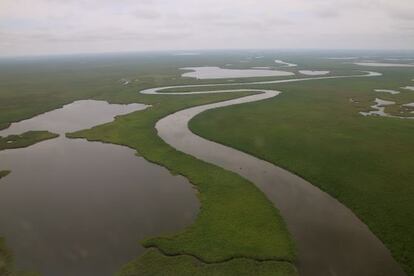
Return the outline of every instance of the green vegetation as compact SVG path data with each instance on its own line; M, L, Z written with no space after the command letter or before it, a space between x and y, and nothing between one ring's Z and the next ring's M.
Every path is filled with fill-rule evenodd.
M201 210L194 224L181 233L167 237L151 238L143 242L144 247L155 247L169 255L192 255L205 262L222 262L236 258L248 258L256 260L271 260L289 262L293 263L295 259L295 251L285 226L278 212L263 194L251 183L235 174L177 151L163 142L157 135L154 126L156 121L168 114L187 107L241 96L247 93L237 95L217 95L165 97L152 96L158 103L146 110L119 117L114 122L66 135L71 138L84 137L92 141L96 140L123 145L136 149L139 153L149 161L163 165L174 172L185 176L197 187L201 204ZM138 94L134 97L144 97ZM184 262L186 258L178 259ZM145 268L140 265L135 268Z
M0 179L6 176L10 173L10 171L4 170L2 171L0 171Z
M175 173L185 175L198 189L202 207L196 223L178 235L144 240L144 246L158 247L167 254L190 254L209 261L224 261L236 257L243 257L255 259L295 261L295 250L283 222L275 208L255 186L237 175L198 160L176 151L167 145L157 136L154 124L160 118L175 111L195 105L218 101L244 95L210 95L189 97L185 96L179 97L151 96L139 95L137 91L150 87L167 85L201 83L193 79L184 80L179 77L182 72L176 68L202 64L211 65L235 63L246 53L228 54L213 54L198 59L177 57L166 55L116 55L42 59L34 61L26 61L0 60L0 128L9 124L59 107L75 100L92 98L117 103L128 103L139 102L153 105L151 109L121 117L112 123L70 136L126 145L137 150L147 159L165 166ZM119 80L123 78L130 80L129 85L122 85ZM268 62L273 64L273 59L269 55ZM212 80L203 83L216 82Z
M141 257L124 266L117 275L122 276L153 275L193 275L197 276L208 275L220 275L224 276L231 275L258 275L263 276L267 275L278 276L290 276L297 275L297 271L293 265L289 263L270 261L262 262L244 258L231 260L223 263L210 264L206 264L193 257L184 255L178 256L167 256L154 249L150 249Z
M104 93L110 95L109 100L117 93L128 90L132 87L143 89L151 87L189 83L210 83L215 81L199 81L188 78L184 79L180 78L182 72L176 68L191 66L206 65L223 66L228 63L237 63L245 56L245 52L214 53L196 58L192 57L178 57L168 54L150 54L146 53L140 54L113 54L99 55L39 58L40 59L26 60L0 59L0 129L6 128L10 123L30 118L36 115L61 107L76 100L98 97ZM129 85L120 84L121 79L131 80ZM268 64L274 64L272 55L267 60ZM250 66L247 64L239 66Z
M31 61L0 60L0 129L15 121L23 120L80 99L97 99L117 103L129 103L138 102L153 105L149 109L120 117L108 124L72 134L67 136L125 145L135 149L148 160L166 167L172 172L186 176L197 188L202 206L196 222L179 234L147 239L142 243L149 248L147 253L126 265L119 274L123 276L147 274L221 274L294 275L295 250L281 218L272 205L256 187L239 176L181 153L168 146L157 136L154 125L157 120L175 111L193 106L242 96L247 93L227 95L165 96L137 94L140 89L159 86L208 83L216 83L217 80L180 79L180 67L205 65L220 66L230 63L232 68L246 68L254 66L274 66L274 58L286 59L278 54L268 52L263 59L240 63L247 53L235 51L188 57L174 57L167 54L117 55L42 59ZM276 98L265 102L247 104L205 113L190 123L191 127L201 135L250 153L284 167L302 176L345 203L378 235L410 275L414 275L413 212L413 155L413 121L359 116L358 112L368 110L375 97L396 101L399 105L414 101L414 93L408 91L398 95L375 93L372 89L393 89L410 84L414 74L412 69L381 69L385 77L370 79L335 80L273 85L255 85L250 88L275 88L285 92ZM306 64L310 70L330 70L334 74L347 74L354 70L376 70L338 62L293 55L286 60L301 65ZM8 256L0 245L0 264L10 264ZM250 78L239 80L245 82L276 78ZM131 81L127 86L120 83L122 77ZM387 107L394 114L402 111L394 107ZM295 67L282 69L296 71Z
M374 88L395 89L411 81L414 71L397 69L380 69L385 73L384 77L373 79L332 80L274 85L266 87L284 91L281 95L271 100L208 111L194 118L190 123L191 130L204 137L249 153L285 168L303 177L338 199L353 210L387 246L409 275L414 275L414 187L413 183L414 175L414 121L379 117L363 117L357 112L368 109L375 97L392 100L403 103L414 101L414 93L407 91L397 95L390 95L373 92ZM358 103L349 102L350 98L356 99Z
M0 150L10 149L23 148L45 140L52 139L58 137L59 135L46 131L29 131L19 135L10 135L6 137L1 137L0 135Z

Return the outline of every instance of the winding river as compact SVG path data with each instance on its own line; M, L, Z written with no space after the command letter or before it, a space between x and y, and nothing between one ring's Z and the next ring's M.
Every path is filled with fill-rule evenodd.
M147 89L140 92L144 94L183 95L188 95L212 93L227 93L243 91L256 91L260 93L231 100L189 108L166 116L157 122L156 127L159 136L168 144L185 153L239 174L252 182L261 189L280 211L297 245L299 253L299 270L301 275L309 276L340 275L362 275L366 276L387 275L399 276L405 274L383 243L346 207L336 200L307 181L275 165L229 147L207 140L192 133L188 127L188 122L198 114L204 111L216 108L268 99L278 95L282 92L271 90L249 89L185 92L175 92L179 89L236 85L269 84L330 79L372 77L382 75L375 72L364 72L367 74L359 75L319 77L243 83L195 85L172 86ZM160 92L166 89L175 89L174 92Z

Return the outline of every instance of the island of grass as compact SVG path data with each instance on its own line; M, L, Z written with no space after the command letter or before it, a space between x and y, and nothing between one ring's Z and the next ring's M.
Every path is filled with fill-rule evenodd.
M22 134L16 135L10 135L6 137L1 137L0 135L0 152L1 150L21 148L27 147L42 141L52 139L57 137L60 135L45 131L29 131Z
M136 149L145 159L168 168L173 172L187 177L197 189L201 204L200 212L195 222L179 234L153 238L143 241L144 246L152 249L142 256L125 266L119 274L123 276L142 275L152 275L162 272L174 275L206 275L213 271L219 275L228 275L229 271L242 272L248 275L269 275L271 270L272 275L296 275L296 251L290 236L280 215L273 205L255 185L236 174L202 161L178 151L168 145L158 136L154 126L159 119L176 111L192 106L210 103L243 96L248 93L233 94L221 94L169 97L150 96L151 101L157 102L150 109L119 117L113 122L78 132L67 134L68 138L85 138L91 141L100 141L127 146ZM149 104L148 97L136 93L133 97Z

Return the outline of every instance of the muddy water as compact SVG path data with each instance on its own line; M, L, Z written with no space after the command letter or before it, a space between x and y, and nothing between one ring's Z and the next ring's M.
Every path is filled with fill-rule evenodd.
M267 196L281 212L298 247L299 253L299 270L301 275L311 276L338 275L362 275L366 276L389 275L405 275L402 270L379 239L347 208L336 200L303 179L270 163L223 145L209 141L194 134L188 129L188 121L198 114L209 109L261 100L277 96L279 91L259 90L262 94L187 109L170 115L160 120L156 126L159 136L166 142L179 150L203 160L237 173L256 184ZM143 91L148 94L157 94L160 88ZM373 72L366 76L376 76ZM234 90L227 90L221 92L234 92ZM181 94L177 92L172 95Z
M124 264L144 251L138 241L151 236L178 231L191 224L196 215L199 205L194 189L185 178L171 175L166 169L148 162L142 158L135 156L135 151L125 147L77 139L67 139L62 135L58 138L42 142L27 148L4 151L0 152L0 168L12 170L10 175L0 180L0 236L5 237L8 245L13 251L18 268L38 271L47 276L63 275L71 276L112 275ZM9 130L3 130L0 134L15 133L36 129L44 129L60 133L86 128L112 120L113 116L143 109L145 105L110 105L104 102L88 101L79 101L64 107L12 125Z

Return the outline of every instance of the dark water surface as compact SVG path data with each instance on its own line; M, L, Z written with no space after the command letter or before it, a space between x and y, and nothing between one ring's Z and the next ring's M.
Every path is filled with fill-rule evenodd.
M39 271L46 276L65 275L76 276L113 275L119 267L144 251L138 241L151 236L181 230L193 221L197 213L199 204L191 184L183 177L171 175L166 169L148 162L142 158L134 155L135 151L125 147L76 139L67 139L62 135L58 138L42 142L27 148L4 151L0 152L0 168L13 170L10 175L0 180L0 236L5 237L8 245L14 252L18 268ZM110 105L104 102L90 101L79 101L57 110L40 115L32 119L14 124L8 130L0 131L0 135L22 132L28 130L43 129L62 134L66 132L89 127L112 120L113 116L143 109L145 105Z
M277 96L279 92L270 90L258 90L264 93L216 103L189 108L167 116L157 122L156 126L159 136L166 142L181 151L239 174L257 185L275 205L279 209L298 248L299 262L298 264L300 275L311 276L403 276L404 272L381 241L349 209L332 197L305 180L289 172L270 163L232 148L207 140L192 133L188 128L188 123L193 117L202 112L210 109L261 100ZM158 89L151 89L148 94L156 94ZM232 92L232 90L221 92Z

